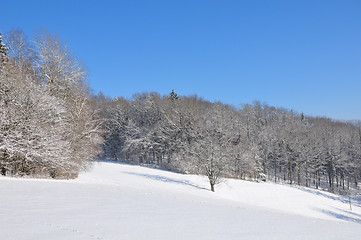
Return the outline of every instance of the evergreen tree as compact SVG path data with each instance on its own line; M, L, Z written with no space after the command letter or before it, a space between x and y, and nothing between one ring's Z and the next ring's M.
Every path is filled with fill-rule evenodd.
M170 92L170 97L172 100L177 99L180 97L178 95L174 90L173 88L171 94Z

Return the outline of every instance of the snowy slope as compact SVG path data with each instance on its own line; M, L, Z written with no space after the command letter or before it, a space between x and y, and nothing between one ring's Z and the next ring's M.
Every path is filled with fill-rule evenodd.
M91 171L80 175L78 179L70 181L0 178L0 239L45 239L155 239L159 240L168 239L278 239L361 239L361 201L354 198L351 212L347 198L313 190L268 183L256 183L233 180L227 180L216 186L216 194L209 191L208 181L204 176L184 175L148 168L108 162L96 163Z

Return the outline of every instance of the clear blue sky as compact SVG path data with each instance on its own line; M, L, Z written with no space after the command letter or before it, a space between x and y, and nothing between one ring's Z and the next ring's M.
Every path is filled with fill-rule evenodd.
M29 37L35 31L43 27L68 42L72 50L87 65L90 75L90 85L96 92L100 91L109 96L122 96L130 99L135 92L152 91L167 95L173 88L181 95L196 94L206 99L236 105L244 103L252 103L255 99L275 106L288 108L314 116L325 116L337 119L361 119L361 0L322 1L318 0L250 0L246 1L206 0L124 1L62 1L1 1L0 30L5 32L13 28L21 28Z

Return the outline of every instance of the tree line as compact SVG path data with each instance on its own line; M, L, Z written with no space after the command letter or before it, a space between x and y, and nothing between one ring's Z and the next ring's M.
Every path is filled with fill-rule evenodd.
M6 35L6 41L0 36L0 174L5 175L27 175L58 178L75 178L82 169L86 169L90 159L103 158L138 164L146 164L182 173L203 174L208 176L212 191L222 177L245 179L257 181L272 181L326 189L333 192L347 191L358 186L361 175L361 122L343 122L321 117L311 117L282 108L278 108L257 102L236 107L217 102L212 103L196 96L180 96L174 91L165 96L155 93L139 93L134 95L132 99L106 97L101 93L97 95L92 94L87 82L87 74L82 64L59 38L45 31L37 33L32 40L28 40L21 30L13 30Z
M102 110L101 115L108 120L104 125L106 133L103 148L103 158L118 160L138 164L149 164L181 173L203 174L208 176L212 190L221 177L227 177L260 181L268 180L324 189L334 192L341 192L357 187L361 173L361 122L356 123L336 121L322 117L310 117L286 109L274 107L257 102L236 107L217 102L213 103L196 96L178 96L173 90L169 96L161 96L157 93L147 93L135 94L131 100L120 98L111 99L99 94L96 100Z
M0 171L2 175L29 175L42 177L65 178L75 178L81 170L86 168L88 164L86 160L96 158L101 151L102 135L102 123L96 103L90 99L89 88L87 82L87 74L79 60L75 57L64 42L60 41L58 37L44 31L37 33L30 42L23 32L19 30L13 30L6 35L6 44L0 33Z

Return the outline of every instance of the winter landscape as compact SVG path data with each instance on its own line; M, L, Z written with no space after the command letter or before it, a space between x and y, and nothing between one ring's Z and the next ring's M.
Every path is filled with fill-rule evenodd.
M235 239L266 240L274 239L341 240L361 239L361 67L361 14L361 1L262 0L252 1L185 0L83 1L24 1L1 2L0 25L0 240L97 239L156 240L231 240Z
M301 239L314 240L327 239L348 240L361 238L361 197L352 197L352 210L350 210L348 197L300 187L226 179L218 185L218 191L214 193L209 190L209 183L206 177L194 175L183 175L157 169L102 161L95 164L91 171L80 174L78 179L70 181L0 177L0 216L1 238L22 240L35 239L39 240L56 239L213 239Z

